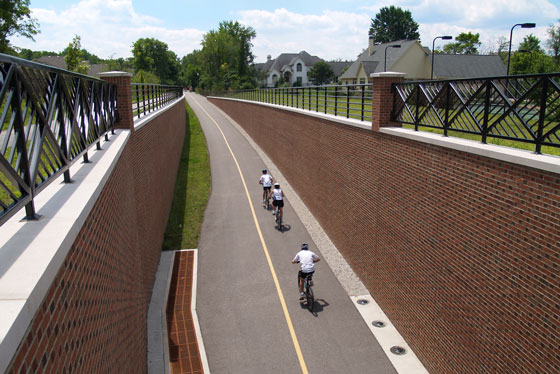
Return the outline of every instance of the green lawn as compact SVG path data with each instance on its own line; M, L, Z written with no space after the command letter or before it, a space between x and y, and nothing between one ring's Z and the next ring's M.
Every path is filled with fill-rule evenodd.
M173 202L164 237L163 250L186 249L197 248L203 218L211 187L211 176L206 141L198 120L191 108L186 103L187 116L186 133L175 188Z

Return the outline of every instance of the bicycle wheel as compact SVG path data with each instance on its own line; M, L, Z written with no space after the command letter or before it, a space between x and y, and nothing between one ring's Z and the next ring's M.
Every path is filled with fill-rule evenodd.
M313 312L314 302L314 296L312 288L306 281L306 298L308 310L311 312Z

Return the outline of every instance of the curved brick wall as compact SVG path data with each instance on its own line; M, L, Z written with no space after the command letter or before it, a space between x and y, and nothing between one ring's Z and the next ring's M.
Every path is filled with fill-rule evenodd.
M254 104L228 100L210 99L246 130L281 170L430 373L560 373L560 287L560 176L475 155L352 127L295 113Z
M161 250L161 245L173 196L173 191L185 133L185 105L182 101L132 134L114 170L73 245L48 294L38 311L7 372L12 373L141 373L146 372L146 315Z

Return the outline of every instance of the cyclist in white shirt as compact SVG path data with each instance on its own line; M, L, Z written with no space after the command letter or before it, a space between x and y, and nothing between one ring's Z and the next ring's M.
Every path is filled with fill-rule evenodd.
M296 255L292 261L292 263L299 263L301 268L301 269L298 273L299 282L300 300L305 297L303 290L303 286L305 278L309 275L312 275L315 271L315 263L321 260L313 251L308 250L308 244L305 243L301 245L301 249Z
M283 202L284 195L283 191L280 189L280 185L277 181L275 184L274 182L274 189L270 192L270 196L272 199L273 205L274 207L278 207L280 216L283 216L283 212L284 200ZM273 210L273 216L275 213L273 208Z
M259 185L260 183L263 187L263 204L267 203L266 202L265 200L267 195L268 193L269 195L272 185L273 181L273 177L269 174L268 173L266 169L262 169L262 174L259 180Z

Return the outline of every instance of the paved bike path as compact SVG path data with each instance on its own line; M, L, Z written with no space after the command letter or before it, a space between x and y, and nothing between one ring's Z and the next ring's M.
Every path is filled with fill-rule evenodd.
M249 143L221 112L199 95L188 94L187 99L198 117L207 140L210 158L212 178L212 190L205 216L199 244L197 311L211 373L301 373L307 370L311 373L395 373L394 369L326 262L318 262L314 288L316 299L315 314L311 314L299 300L296 279L298 267L290 262L302 243L307 242L321 257L321 249L317 248L294 211L287 195L283 218L290 230L282 233L276 230L272 214L264 210L261 205L262 189L258 183L262 167L267 167ZM253 206L248 201L246 188Z

